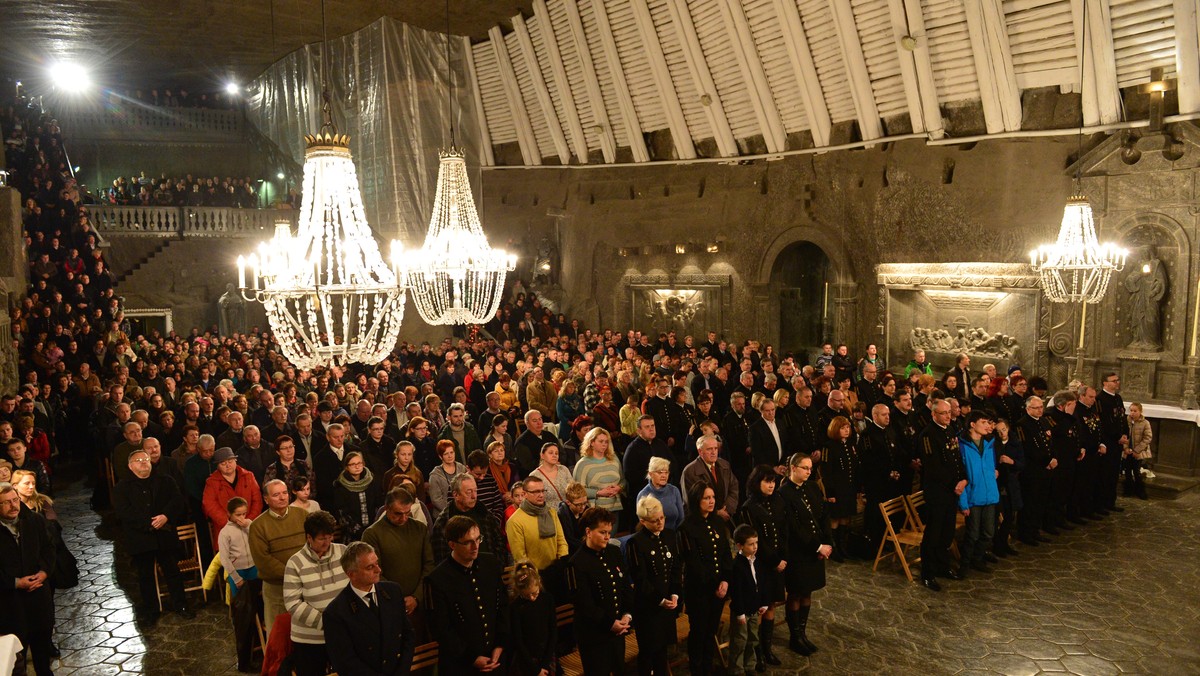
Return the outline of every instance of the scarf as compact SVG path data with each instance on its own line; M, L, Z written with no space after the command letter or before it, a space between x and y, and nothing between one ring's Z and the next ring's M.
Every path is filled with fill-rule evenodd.
M369 469L364 467L363 473L358 481L350 479L348 474L344 471L340 473L337 480L339 484L355 494L366 490L373 480L373 476Z
M554 513L549 510L546 505L536 506L530 503L528 499L524 499L520 505L520 509L527 514L534 516L537 520L539 538L546 539L556 537L556 530L554 522Z

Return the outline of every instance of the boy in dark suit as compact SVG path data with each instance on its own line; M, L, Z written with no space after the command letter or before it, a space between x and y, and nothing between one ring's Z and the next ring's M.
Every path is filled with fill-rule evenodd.
M753 662L755 671L763 673L766 669L765 663L757 658L756 652L759 642L759 619L766 612L767 607L759 586L756 556L758 548L758 535L753 527L743 524L734 531L734 540L740 551L734 560L729 590L731 626L730 656L731 660L730 674L734 676L745 674L748 666Z

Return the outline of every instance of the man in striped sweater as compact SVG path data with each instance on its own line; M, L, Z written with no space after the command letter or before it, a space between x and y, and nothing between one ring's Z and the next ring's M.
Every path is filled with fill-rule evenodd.
M325 511L318 511L308 515L304 522L305 545L287 561L283 581L283 599L285 608L291 615L291 638L293 645L293 665L298 676L322 676L329 673L324 634L323 612L330 602L345 588L348 579L342 568L341 558L346 546L333 542L337 523L333 516Z

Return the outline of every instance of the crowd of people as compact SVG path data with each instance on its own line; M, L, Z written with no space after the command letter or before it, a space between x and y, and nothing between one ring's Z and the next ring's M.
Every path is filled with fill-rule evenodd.
M236 95L219 89L211 91L191 92L182 87L175 86L169 88L161 87L157 88L114 91L111 95L115 101L133 101L147 105L169 108L193 108L227 110L235 110L239 108L240 100Z
M103 204L121 206L150 206L175 207L190 206L256 208L260 207L259 182L247 177L194 176L190 174L183 177L168 177L164 174L157 177L147 177L144 171L135 176L116 178L100 197ZM289 208L298 208L297 198L294 189L281 201Z
M37 247L36 235L75 243L86 217L77 204L58 229L30 231L31 288L11 314L20 356L21 389L0 396L0 571L17 586L1 590L0 632L22 635L38 675L51 673L54 575L60 569L52 500L56 468L75 460L88 469L94 487L93 507L115 515L139 579L139 620L158 618L157 565L175 614L193 617L178 568L178 525L195 524L205 567L216 559L231 598L238 668L251 671L255 616L262 614L269 636L265 657L298 674L406 673L417 644L438 640L441 673L553 674L562 650L576 644L587 674L623 673L626 635L637 638L639 673L666 673L680 613L688 615L687 657L692 674L713 674L718 631L728 604L731 673L775 667L775 621L784 615L788 649L805 656L819 650L807 633L813 594L826 586L826 562L873 555L887 527L878 504L923 489L922 584L936 593L944 580L987 571L1000 558L1117 511L1118 474L1126 472L1125 491L1145 496L1138 463L1149 455L1150 431L1136 404L1127 418L1116 374L1046 396L1044 380L985 364L977 373L965 353L938 379L920 351L905 365L887 365L872 345L856 360L845 345L827 345L811 362L755 341L587 329L522 293L511 296L487 329L435 345L403 343L381 364L304 371L288 364L268 331L221 336L214 330L131 335L97 249L76 256L96 261L78 276ZM61 205L69 180L55 172L39 110L10 108L2 120L6 139L18 120L27 137L15 173L38 207L46 197ZM572 638L558 635L556 604L573 603ZM950 555L959 513L967 520L957 566Z

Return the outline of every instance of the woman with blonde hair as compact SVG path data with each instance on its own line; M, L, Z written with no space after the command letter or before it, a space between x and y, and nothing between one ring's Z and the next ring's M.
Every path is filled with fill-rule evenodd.
M50 521L57 521L57 514L53 507L54 503L53 499L37 491L37 476L36 472L24 469L19 469L12 472L12 484L24 505L31 510L41 515Z
M625 490L626 482L612 446L611 437L608 431L600 427L593 427L584 437L580 450L580 460L576 463L573 473L574 479L586 488L588 497L593 507L601 507L610 511L616 519L622 508L621 494ZM614 524L614 532L619 530L618 524Z

